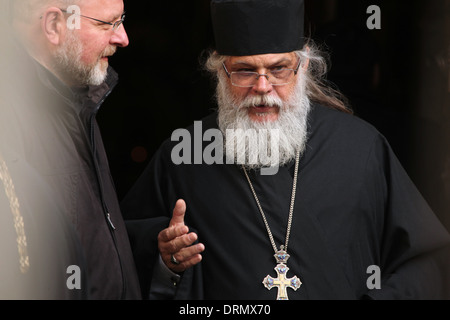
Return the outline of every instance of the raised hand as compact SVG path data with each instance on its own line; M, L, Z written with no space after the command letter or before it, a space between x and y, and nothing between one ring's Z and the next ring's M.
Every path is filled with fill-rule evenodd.
M181 199L177 201L177 202L173 211L173 215L168 227L160 232L158 236L158 246L160 253L162 259L168 268L177 273L182 272L198 263L202 260L202 256L200 253L205 250L205 246L201 243L193 245L193 244L198 238L197 234L193 232L189 233L189 228L185 225L184 220L186 209L186 203Z

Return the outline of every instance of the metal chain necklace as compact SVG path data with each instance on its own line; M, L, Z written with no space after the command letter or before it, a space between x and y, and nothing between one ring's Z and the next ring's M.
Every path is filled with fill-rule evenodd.
M262 283L269 290L274 287L278 288L277 300L288 300L287 288L292 288L295 292L302 284L299 278L295 276L292 278L287 278L286 275L289 269L286 264L290 256L287 251L291 228L293 218L293 214L296 191L298 172L300 157L300 152L297 150L296 158L291 200L289 212L288 223L286 234L285 245L281 245L279 251L277 248L267 220L261 205L245 167L242 167L262 217L272 246L275 253L274 256L277 262L276 266L274 269L278 275L277 278L273 278L269 275L265 277Z

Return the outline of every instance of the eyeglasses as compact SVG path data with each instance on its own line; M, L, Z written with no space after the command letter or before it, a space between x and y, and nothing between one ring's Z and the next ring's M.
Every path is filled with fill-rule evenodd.
M78 15L77 13L78 16L93 20L107 25L111 25L113 30L114 31L118 30L119 27L124 23L125 17L125 13L123 13L120 19L113 23L111 22L107 22L94 18L82 15ZM72 14L63 9L60 9L62 12L70 14Z
M274 86L280 86L288 84L293 80L293 78L298 72L300 65L300 61L295 69L283 68L271 70L266 74L260 74L256 72L244 71L229 72L226 67L224 62L222 64L224 69L228 77L231 81L232 85L239 87L253 87L257 83L258 79L262 76L266 77L270 84Z

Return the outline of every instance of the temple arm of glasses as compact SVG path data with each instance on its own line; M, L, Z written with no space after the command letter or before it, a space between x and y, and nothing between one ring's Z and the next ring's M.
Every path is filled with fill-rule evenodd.
M94 18L79 14L77 14L78 16L93 20L104 24L111 25L113 26L114 24L115 23L107 22ZM70 13L66 11L68 10L62 9L60 9L62 12L70 14Z

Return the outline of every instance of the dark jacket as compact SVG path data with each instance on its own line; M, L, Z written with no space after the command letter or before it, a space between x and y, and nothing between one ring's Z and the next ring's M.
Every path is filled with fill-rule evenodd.
M19 155L0 143L0 232L1 236L0 251L1 260L0 265L0 300L73 300L88 299L88 290L73 290L78 287L88 288L84 255L77 233L59 203L52 190L38 172L33 168ZM74 272L75 265L80 268Z
M140 299L140 291L131 249L118 201L100 131L95 117L100 107L118 82L118 75L110 68L105 82L101 86L71 89L67 87L51 73L32 59L27 58L16 63L14 67L3 65L2 74L12 75L7 84L3 82L2 88L3 100L8 107L3 109L1 119L2 143L7 143L41 174L53 188L54 196L63 202L64 209L77 231L85 253L89 288L83 288L91 299Z

